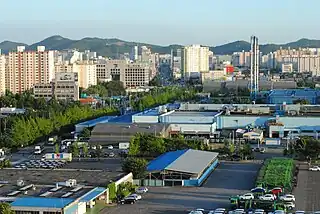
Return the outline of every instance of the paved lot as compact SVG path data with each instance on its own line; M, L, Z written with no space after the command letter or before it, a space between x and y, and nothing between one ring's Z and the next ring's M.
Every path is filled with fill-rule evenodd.
M101 213L110 214L127 214L129 209L131 214L178 214L187 213L187 210L191 210L197 208L202 208L207 210L211 210L220 207L229 207L229 197L232 195L245 193L254 186L254 182L257 172L260 167L260 164L250 163L228 163L226 162L221 164L210 176L203 186L195 188L193 187L185 188L177 187L173 188L169 187L150 187L150 191L145 195L143 200L134 205L121 205L114 208L107 208Z
M104 158L99 160L97 159L88 159L86 160L82 159L81 158L79 162L78 159L76 159L66 165L64 168L77 169L96 169L109 171L113 171L113 172L117 171L121 171L121 159L117 158Z
M294 191L294 194L296 198L296 206L297 210L314 211L320 211L320 172L314 172L308 171L308 165L306 164L301 164L299 169L298 180L298 184Z

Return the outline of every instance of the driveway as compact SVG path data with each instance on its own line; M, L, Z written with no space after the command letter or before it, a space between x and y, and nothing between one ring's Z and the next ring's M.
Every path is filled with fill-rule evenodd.
M299 169L298 180L298 184L296 188L295 188L293 192L296 198L296 209L298 210L313 211L320 211L320 172L314 172L308 171L308 165L303 163L301 163Z
M178 214L187 213L187 211L197 208L202 208L206 210L212 210L219 207L229 207L229 197L236 194L241 194L245 193L254 186L255 178L260 167L260 164L254 163L242 163L222 162L219 166L209 177L202 187L150 187L150 192L143 196L143 199L136 204L132 205L122 205L112 208L107 208L100 213L109 214L127 214L129 209L131 214Z

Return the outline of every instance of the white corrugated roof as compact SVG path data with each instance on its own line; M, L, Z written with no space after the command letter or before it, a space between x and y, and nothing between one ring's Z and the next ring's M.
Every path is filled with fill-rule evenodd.
M218 153L205 151L195 150L190 149L187 151L181 156L176 160L166 167L166 170L175 171L194 174L199 174L208 167L211 162L218 157Z

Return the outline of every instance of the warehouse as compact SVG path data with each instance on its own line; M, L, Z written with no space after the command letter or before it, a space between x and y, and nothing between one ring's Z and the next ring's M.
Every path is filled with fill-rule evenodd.
M153 134L151 135L166 137L168 136L167 131L168 126L164 124L151 124L153 123L148 124L142 123L143 124L121 123L107 123L103 124L99 124L95 126L91 133L91 137L89 142L95 144L101 144L105 145L110 144L125 143L130 142L130 140L135 134L140 133Z
M90 128L95 126L100 123L106 123L113 118L115 118L115 116L105 116L101 117L91 120L80 123L75 125L75 132L77 133L81 133L84 128Z
M201 186L204 181L208 177L218 164L218 153L188 149L183 150L179 150L166 153L160 156L149 163L147 167L148 175L142 183L147 186Z
M267 99L267 103L274 104L280 104L284 103L289 104L293 104L301 100L305 100L310 104L319 104L320 102L320 90L310 89L293 89L291 90L271 90L268 95Z

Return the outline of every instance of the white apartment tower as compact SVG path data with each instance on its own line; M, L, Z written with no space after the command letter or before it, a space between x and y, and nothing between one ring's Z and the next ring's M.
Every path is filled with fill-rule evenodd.
M1 55L1 52L0 55L0 96L4 95L5 93L6 88L5 85L5 76L6 60L5 55Z
M50 83L54 77L54 51L46 51L44 46L38 46L36 51L25 51L25 46L18 46L17 51L13 52L9 52L7 62L6 85L6 89L10 90L13 93L21 93L32 88L35 84L42 83Z
M190 45L192 46L188 46L184 47L183 60L183 69L185 78L189 78L191 76L195 74L200 76L201 71L202 72L208 72L209 70L209 48L207 47L203 47L199 45Z

